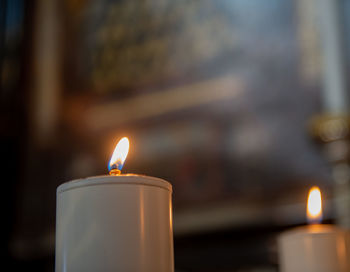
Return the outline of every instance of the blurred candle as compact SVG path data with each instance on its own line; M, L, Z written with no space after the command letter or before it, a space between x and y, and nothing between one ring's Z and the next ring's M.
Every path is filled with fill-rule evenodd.
M319 31L321 39L321 46L323 61L323 99L325 111L326 111L332 114L343 114L348 112L349 103L348 102L348 95L346 85L346 73L345 69L346 65L345 60L346 60L344 46L344 40L342 30L343 17L342 19L341 1L333 0L321 0L319 1L315 1L315 8L317 8L319 12L320 22L320 26Z
M167 181L158 178L136 175L121 175L120 172L128 151L128 141L125 137L118 144L109 164L110 175L93 177L71 181L60 185L57 190L56 246L56 272L105 271L172 272L174 268L173 259L172 207L171 199L172 187Z
M286 232L281 235L278 240L279 254L279 259L282 272L350 272L350 248L349 233L344 230L332 225L326 225L316 224L322 220L322 203L320 189L314 186L309 192L307 208L307 216L308 220L311 224L308 226L296 228Z

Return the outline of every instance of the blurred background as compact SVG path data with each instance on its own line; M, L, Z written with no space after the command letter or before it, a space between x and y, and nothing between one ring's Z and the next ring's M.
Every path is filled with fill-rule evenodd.
M324 200L324 221L350 228L349 141L350 126L348 93L350 66L350 0L178 0L0 0L0 59L2 186L1 196L3 237L2 254L13 271L54 271L56 188L61 183L77 178L107 173L107 164L117 141L124 136L129 136L131 147L123 172L151 175L169 180L173 184L175 266L177 271L212 271L267 272L278 271L278 253L276 239L279 233L291 227L306 224L305 207L308 188L315 184L322 188Z

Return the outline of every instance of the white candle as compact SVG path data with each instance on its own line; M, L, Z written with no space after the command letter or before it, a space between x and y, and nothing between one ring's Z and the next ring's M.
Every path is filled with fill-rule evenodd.
M93 177L72 181L59 186L57 190L56 246L56 272L77 272L82 271L86 272L107 271L170 272L174 271L173 256L172 210L171 198L172 186L166 181L158 178L135 175L112 175Z
M350 249L349 232L332 225L327 225L315 224L310 226L300 227L283 233L278 239L279 259L282 272L300 272L304 271L311 272L350 272ZM310 220L316 220L317 216L321 216L321 198L319 198L319 203L310 203L312 196L311 191L309 195L308 212ZM317 201L317 193L316 196L312 201Z

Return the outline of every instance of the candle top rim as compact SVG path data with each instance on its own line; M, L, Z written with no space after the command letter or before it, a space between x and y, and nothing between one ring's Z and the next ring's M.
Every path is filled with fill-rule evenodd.
M134 185L141 185L157 187L167 190L172 194L172 185L167 181L163 179L159 178L142 175L130 174L123 174L114 176L109 175L93 176L69 181L62 184L57 187L57 194L70 190L79 188L84 187L96 186L105 185L129 185L127 184Z
M291 236L313 235L321 235L339 232L342 232L347 233L347 230L332 224L311 224L313 225L308 225L296 227L292 229L286 231L281 234L282 237Z

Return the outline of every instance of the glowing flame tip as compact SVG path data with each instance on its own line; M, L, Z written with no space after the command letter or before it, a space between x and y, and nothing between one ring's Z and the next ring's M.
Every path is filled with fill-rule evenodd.
M121 170L123 166L127 156L129 149L129 141L127 137L123 137L118 143L115 148L112 156L109 163L108 168L109 171L116 169Z
M307 205L307 218L310 223L320 223L322 219L322 203L321 192L319 188L320 187L314 186L309 191Z

